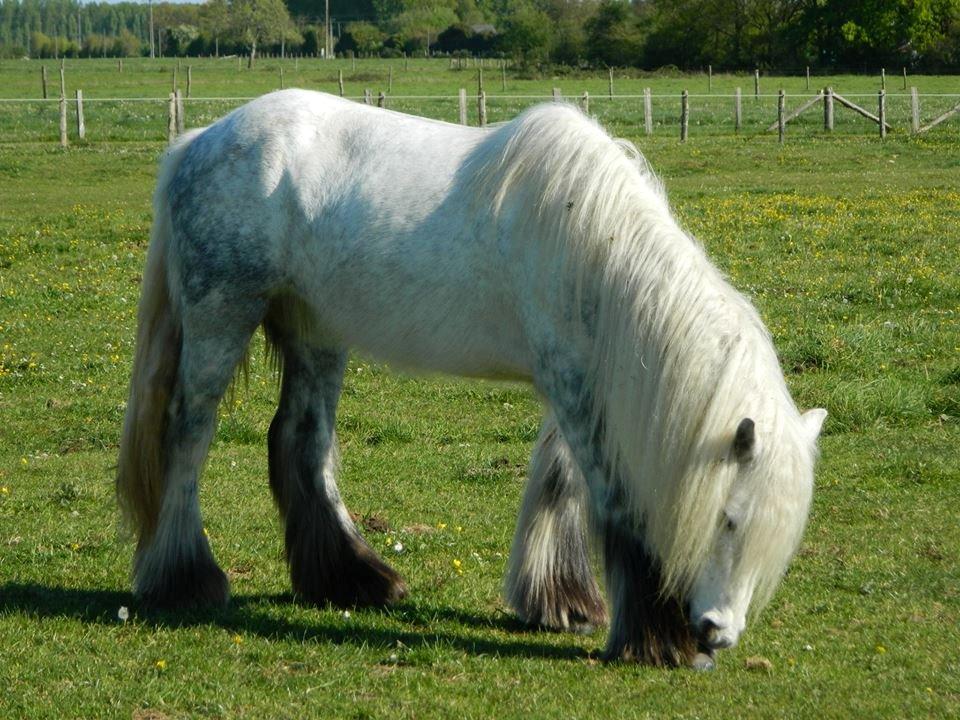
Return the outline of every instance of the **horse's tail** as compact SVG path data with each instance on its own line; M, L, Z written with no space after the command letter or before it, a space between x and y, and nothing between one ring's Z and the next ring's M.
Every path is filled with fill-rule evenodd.
M164 472L164 444L168 413L179 369L181 350L181 323L176 303L171 294L168 263L172 233L169 199L170 184L186 149L199 132L191 132L181 137L167 152L161 162L153 203L154 216L149 247L142 282L135 353L129 394L121 437L116 480L117 499L128 528L137 534L140 548L152 537L156 529L162 500Z

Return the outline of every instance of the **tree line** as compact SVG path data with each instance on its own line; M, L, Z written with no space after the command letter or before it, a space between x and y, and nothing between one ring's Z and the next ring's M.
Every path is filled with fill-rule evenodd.
M817 68L858 70L886 66L941 72L960 69L960 0L622 0L330 0L332 42L339 55L463 54L508 57L527 65L674 67L694 70L711 64L716 70ZM212 0L199 4L154 3L152 38L147 5L138 3L80 3L76 0L0 0L0 54L9 57L126 56L153 53L160 55L211 55L263 51L319 54L324 47L323 0Z

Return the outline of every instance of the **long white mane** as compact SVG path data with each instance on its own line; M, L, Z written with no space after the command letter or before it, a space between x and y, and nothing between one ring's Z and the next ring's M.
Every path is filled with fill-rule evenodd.
M665 592L688 589L714 542L725 502L738 469L728 459L739 420L750 416L756 423L759 450L756 461L769 467L751 477L782 478L784 482L757 484L748 513L765 513L762 522L744 522L749 531L742 560L758 574L754 608L762 605L776 585L801 535L807 509L801 481L815 459L809 442L804 441L800 417L790 397L768 333L751 303L733 289L710 263L701 245L678 227L659 182L632 143L611 139L598 125L570 106L537 106L498 130L475 162L482 167L475 190L498 213L526 205L527 217L518 221L526 236L560 254L580 297L579 321L596 347L586 384L597 430L603 432L605 459L620 481L635 523L661 564Z

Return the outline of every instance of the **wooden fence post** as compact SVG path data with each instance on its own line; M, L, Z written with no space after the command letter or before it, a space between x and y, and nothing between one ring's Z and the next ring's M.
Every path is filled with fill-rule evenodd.
M338 72L338 81L339 93L340 97L344 97L344 87L343 72L341 68Z
M187 78L186 97L190 98L192 94L192 65L188 65L187 72Z
M284 67L280 66L279 71L279 76L280 90L284 89L284 73L283 68Z
M589 95L588 91L584 91L581 97L581 108L584 113L589 115Z
M168 144L172 143L176 137L176 103L175 94L171 92L169 95L168 104Z
M885 91L885 68L881 68L881 89Z
M734 97L734 106L735 132L739 134L742 124L742 92L740 87L736 87Z
M759 101L760 89L760 72L758 68L755 71L754 79L755 93L755 99Z
M486 103L485 91L481 90L478 93L478 127L485 127L487 122Z
M806 66L806 90L810 90L810 71L809 66Z
M467 125L467 111L466 88L459 88L459 113L458 118L461 125Z
M824 95L824 129L827 131L833 131L834 127L834 111L833 92L832 87L827 86Z
M644 126L645 134L650 135L653 133L652 104L651 89L647 86L643 91Z
M708 65L708 92L712 92L712 65Z
M393 74L393 68L392 64L388 66L388 88L387 93L392 94Z
M65 98L66 94L65 89L65 69L63 60L61 60L59 71L60 79L60 94L61 98Z
M905 65L902 70L903 70L903 89L906 90L907 88L907 71Z
M386 108L386 96L384 92L380 91L378 95L377 106L380 108Z
M608 94L610 99L612 99L614 94L614 85L613 70L611 66L608 70Z
M83 108L83 101L82 90L78 89L76 91L76 117L78 138L81 140L85 139L85 126Z
M175 103L176 129L177 135L183 134L185 127L185 117L183 101L181 92L178 88L174 93L175 97Z
M123 61L121 57L119 60L118 58L118 73L122 73L123 71Z
M65 95L61 95L59 101L59 125L60 145L62 148L66 148L68 144L67 131L67 107Z
M505 61L501 60L500 68L501 70L501 86L502 92L506 92L506 68Z
M559 88L554 87L552 90L552 98L553 102L561 102L562 98L561 92Z
M918 91L916 87L911 87L911 133L915 135L918 131L920 126L920 112Z
M178 72L175 66L172 72L172 91L176 91L178 84Z
M42 64L41 69L42 95L43 99L48 99L47 78L47 73L46 66Z
M880 138L883 139L886 137L887 130L886 130L885 111L885 90L881 89L878 93L878 108L879 128Z
M363 94L363 100L364 104L368 105L372 104L372 94L370 89L364 89Z
M681 97L681 116L680 120L681 124L681 131L680 138L681 142L687 141L688 131L689 109L688 90L683 90Z
M482 68L478 68L477 81L478 79L478 93L483 92L484 89L483 84L483 72Z
M778 143L781 144L784 142L785 125L784 119L785 99L785 93L783 89L780 89L778 93L777 119L778 131Z

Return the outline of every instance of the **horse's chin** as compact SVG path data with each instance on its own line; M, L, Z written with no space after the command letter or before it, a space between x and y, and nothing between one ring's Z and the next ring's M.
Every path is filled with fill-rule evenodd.
M691 662L691 669L698 671L711 671L716 668L715 655L715 650L700 646L697 652L694 656Z

